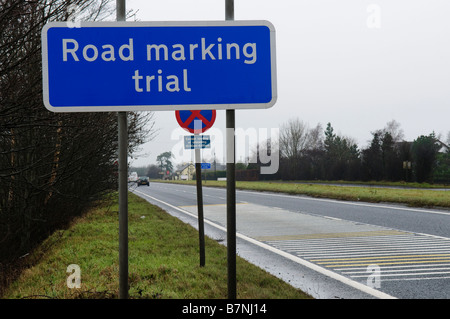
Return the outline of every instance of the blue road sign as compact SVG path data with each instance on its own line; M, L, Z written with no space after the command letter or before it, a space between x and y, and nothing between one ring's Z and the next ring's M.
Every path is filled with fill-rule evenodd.
M78 28L63 22L52 22L43 27L42 34L42 51L44 103L48 110L59 112L182 110L260 108L270 108L277 99L275 53L275 31L273 25L266 21L215 21L193 22L81 22Z
M187 149L200 149L209 148L211 147L210 136L208 135L190 135L188 136L184 136L184 148Z
M211 163L201 163L201 169L211 169Z

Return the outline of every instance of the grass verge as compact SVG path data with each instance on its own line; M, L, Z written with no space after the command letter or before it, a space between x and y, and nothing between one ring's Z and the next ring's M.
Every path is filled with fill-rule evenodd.
M321 198L378 203L385 202L401 204L405 204L414 207L437 207L450 208L450 190L438 190L427 188L415 188L411 189L407 188L386 188L358 186L345 186L327 185L312 183L258 182L252 182L236 181L236 189L276 192L291 194L304 195ZM226 187L226 181L204 181L203 186ZM187 184L195 185L195 181L165 181Z
M130 192L129 197L129 298L172 299L227 299L227 264L226 247L207 237L205 241L206 264L203 268L199 266L198 232L193 228ZM35 251L27 257L33 266L23 271L20 277L10 285L2 297L6 299L29 298L53 298L57 299L86 298L117 298L119 285L118 276L118 209L117 196L113 196L82 217L75 220L68 229L55 232ZM237 256L237 297L244 299L310 299L308 295L242 259ZM81 288L68 288L67 281L71 273L66 272L70 264L79 265L81 272Z

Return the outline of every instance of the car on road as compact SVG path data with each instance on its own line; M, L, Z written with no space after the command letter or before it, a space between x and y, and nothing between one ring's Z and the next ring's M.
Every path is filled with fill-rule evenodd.
M145 176L143 177L139 177L137 181L137 186L144 185L145 185L149 186L150 182L149 183L149 178Z

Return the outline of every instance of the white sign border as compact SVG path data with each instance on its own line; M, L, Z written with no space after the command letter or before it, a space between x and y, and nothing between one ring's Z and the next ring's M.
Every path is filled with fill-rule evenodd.
M271 107L276 103L277 97L277 82L276 61L275 38L275 29L272 23L266 20L226 20L224 21L178 21L140 22L77 22L76 27L141 27L202 26L265 26L269 28L270 32L270 39L272 100L267 103L226 104L214 104L204 105L200 104L174 105L129 105L107 106L83 106L55 107L50 104L49 95L48 64L47 35L47 31L51 28L69 28L68 22L52 22L48 23L43 27L41 35L42 61L43 101L46 108L50 111L59 113L74 112L108 112L131 111L164 111L187 110L209 110L214 109L218 110L239 109L266 109ZM73 22L69 27L74 27Z

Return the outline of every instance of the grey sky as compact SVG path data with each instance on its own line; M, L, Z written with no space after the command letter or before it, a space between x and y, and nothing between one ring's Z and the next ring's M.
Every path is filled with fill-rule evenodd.
M269 20L276 28L276 38L278 94L277 102L272 108L264 110L236 110L236 126L243 128L277 128L292 118L298 118L312 126L321 123L324 128L329 121L337 133L353 138L361 147L365 147L371 138L371 132L382 128L393 119L400 123L406 140L412 140L421 135L429 135L432 131L445 137L450 129L450 29L450 2L446 0L301 0L235 0L235 20ZM137 17L140 21L167 21L224 20L224 0L127 0L127 8L139 9ZM136 167L155 163L156 156L163 152L172 150L179 141L171 139L173 132L179 128L173 111L160 111L155 114L156 126L160 128L160 134L152 141L144 145L142 150L130 163ZM214 129L225 130L225 111L218 111ZM182 161L179 155L175 162Z

